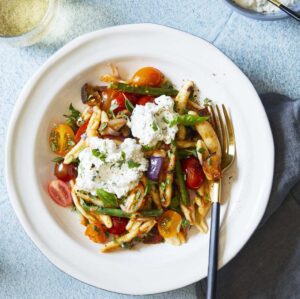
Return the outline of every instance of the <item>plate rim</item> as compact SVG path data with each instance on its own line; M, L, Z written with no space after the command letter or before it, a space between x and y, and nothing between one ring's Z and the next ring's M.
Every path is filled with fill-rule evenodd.
M69 42L53 54L41 65L37 71L27 82L24 86L16 102L9 122L6 140L5 155L5 170L6 184L9 198L17 217L26 233L30 238L38 249L45 255L50 262L63 272L89 285L94 286L100 289L106 290L117 293L128 294L154 294L174 290L175 288L161 288L152 292L118 292L112 289L106 289L94 284L72 272L72 269L68 268L66 264L60 262L52 252L39 241L39 237L31 228L27 222L18 197L17 193L14 188L13 178L14 176L9 166L14 163L11 158L11 154L13 147L13 133L14 129L17 124L17 118L22 108L26 103L29 94L36 82L53 63L57 60L76 47L89 40L95 38L99 38L98 34L110 32L112 33L121 31L132 30L139 30L146 29L155 30L159 29L175 33L185 34L208 44L216 50L234 67L239 71L239 74L245 78L259 99L257 92L251 82L238 66L231 61L224 53L209 42L193 34L166 26L149 23L142 23L140 24L131 24L114 26L87 33L76 38ZM262 218L269 200L269 196L271 191L274 171L274 143L272 133L269 122L261 101L259 101L264 116L265 122L268 128L268 134L272 143L270 146L270 152L272 172L266 183L265 193L266 197L265 204L261 210L261 213L257 216L258 222L252 227L252 231L243 243L236 252L230 254L230 258L222 266L222 267L232 260L248 241L259 224ZM195 282L198 280L187 282L185 281L176 287L179 288Z

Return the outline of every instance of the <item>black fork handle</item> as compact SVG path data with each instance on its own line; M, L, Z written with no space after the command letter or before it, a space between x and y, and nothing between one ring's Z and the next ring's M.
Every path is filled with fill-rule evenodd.
M207 287L207 292L206 299L215 299L216 297L217 274L218 266L218 253L219 233L220 211L220 203L216 202L214 202L212 206L211 221L210 235L209 252L208 268Z

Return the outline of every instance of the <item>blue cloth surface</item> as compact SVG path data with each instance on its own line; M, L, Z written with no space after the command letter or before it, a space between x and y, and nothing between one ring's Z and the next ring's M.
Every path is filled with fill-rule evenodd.
M4 149L7 124L16 99L25 83L48 57L67 42L84 33L110 26L131 23L151 22L166 25L186 31L212 42L235 62L246 74L260 93L271 91L287 95L291 98L300 98L300 25L292 19L270 22L262 22L251 20L234 13L219 0L181 1L177 0L167 1L149 0L124 1L120 0L108 1L87 0L83 1L74 1L62 0L57 23L52 32L41 42L31 47L19 49L1 45L0 50L0 192L0 298L130 298L130 297L100 290L82 283L65 274L52 265L32 243L18 222L9 202L4 179ZM267 224L254 236L259 244L265 242L263 248L268 249L270 245L264 238L263 231L277 228L280 220L286 228L279 237L286 241L287 250L297 245L299 250L299 236L295 222L299 208L291 199L271 217ZM229 284L233 285L224 294L223 298L234 298L235 286L230 279L224 279L224 275L229 272L238 283L239 271L249 271L244 260L251 248L252 239L236 258L221 273L220 290L225 290ZM196 285L191 285L179 290L151 296L144 298L197 298ZM263 287L258 285L260 292L250 292L251 277L240 282L244 289L243 298L276 298L275 296L264 297ZM288 252L282 254L289 267L280 266L283 272L293 270L299 261ZM283 238L290 230L294 230L295 242ZM283 286L284 280L279 283L270 281L267 287L276 290L276 286ZM272 208L272 213L286 194L280 193L276 202ZM288 220L280 214L289 209L292 210ZM299 196L299 188L293 193L295 197ZM266 269L259 268L252 271L263 271ZM235 264L244 265L240 270ZM261 267L267 267L271 264L265 263ZM265 292L265 296L271 295Z

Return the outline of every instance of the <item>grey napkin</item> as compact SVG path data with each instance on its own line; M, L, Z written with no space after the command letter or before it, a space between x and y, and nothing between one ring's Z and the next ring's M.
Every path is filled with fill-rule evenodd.
M293 100L279 94L269 93L261 97L269 119L272 130L275 146L275 169L272 190L265 214L256 232L238 255L227 265L219 271L218 276L217 298L232 299L254 298L273 299L283 299L300 298L300 99ZM205 298L207 282L205 279L196 284L197 298Z

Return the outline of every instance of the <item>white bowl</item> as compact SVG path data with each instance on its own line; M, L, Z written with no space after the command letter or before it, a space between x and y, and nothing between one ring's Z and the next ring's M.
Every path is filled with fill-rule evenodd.
M271 187L274 161L274 152L272 136L267 118L257 93L248 79L231 61L212 45L205 41L185 33L158 25L142 24L109 28L88 34L78 38L65 46L52 56L25 86L16 105L9 126L6 157L6 170L8 190L12 204L21 223L32 240L53 263L67 273L91 285L115 292L131 294L146 294L162 292L185 286L206 276L207 266L209 236L192 232L186 245L176 247L166 244L143 246L131 251L120 251L109 254L99 254L99 245L92 243L85 237L77 215L56 205L49 197L46 190L47 183L53 176L52 154L49 150L47 141L49 125L66 111L70 102L80 108L80 88L86 82L97 83L99 76L108 70L107 63L112 62L119 66L122 76L127 77L141 66L149 65L157 67L179 87L183 79L193 79L201 90L201 98L208 97L221 103L225 103L230 109L235 129L238 155L231 173L225 179L224 198L230 203L221 208L223 220L220 233L220 250L219 267L223 266L238 253L256 228L265 210Z

